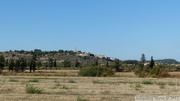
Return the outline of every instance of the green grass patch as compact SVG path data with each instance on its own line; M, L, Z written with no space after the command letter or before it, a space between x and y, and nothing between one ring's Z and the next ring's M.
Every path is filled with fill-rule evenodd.
M171 86L175 86L176 84L177 83L169 82L168 85Z
M148 80L144 81L143 80L142 84L151 85L154 83L151 81L146 81Z
M77 83L73 80L69 80L68 83Z
M98 80L93 80L93 83L96 84L105 84L105 82L97 81Z
M14 79L10 79L9 82L19 82L19 80Z
M64 85L60 88L62 89L66 89L66 90L70 89L68 86Z
M136 83L135 88L136 92L137 91L141 90L142 86L140 83Z
M110 93L110 91L102 91L100 92L104 95L109 95Z
M83 98L79 96L78 96L76 101L90 101L88 100Z
M29 82L39 82L39 80L37 79L33 79L31 80L27 81Z
M157 85L159 85L159 88L164 89L166 84L167 83L162 82L158 82Z
M52 89L56 89L60 87L61 85L59 81L55 81L55 85L52 87L50 88Z
M43 89L41 89L32 85L26 85L26 93L31 94L41 94Z

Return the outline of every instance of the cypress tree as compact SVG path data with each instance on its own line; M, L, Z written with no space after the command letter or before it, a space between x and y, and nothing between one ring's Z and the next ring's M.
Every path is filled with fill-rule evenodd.
M54 59L54 63L53 64L57 71L57 66L56 59Z
M155 64L153 58L153 56L151 56L150 66L149 64L150 69L152 69Z
M0 70L1 72L4 68L5 64L5 59L3 55L0 55Z
M33 70L34 73L36 69L36 60L37 62L36 56L37 55L33 54L30 65L30 72Z
M14 59L12 57L9 62L9 71L13 70L12 71L14 70L15 63L14 65Z

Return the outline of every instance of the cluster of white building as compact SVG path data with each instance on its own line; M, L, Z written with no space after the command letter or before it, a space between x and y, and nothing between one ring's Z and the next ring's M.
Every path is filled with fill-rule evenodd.
M117 59L116 58L108 57L104 55L93 55L89 52L85 52L83 53L79 53L76 55L81 56L94 56L98 58L102 58L100 59L104 58L108 58L108 59L113 61Z

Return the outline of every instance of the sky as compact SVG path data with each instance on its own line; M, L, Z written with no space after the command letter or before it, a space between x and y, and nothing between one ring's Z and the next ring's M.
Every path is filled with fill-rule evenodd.
M73 50L76 45L78 50L85 52L90 52L94 54L103 55L120 59L121 60L140 60L142 54L145 54L147 60L151 60L150 59L152 55L155 59L175 59L180 61L180 27L180 0L0 0L0 51L17 50L31 50L38 49L50 51L51 50L57 50L61 49L66 50Z

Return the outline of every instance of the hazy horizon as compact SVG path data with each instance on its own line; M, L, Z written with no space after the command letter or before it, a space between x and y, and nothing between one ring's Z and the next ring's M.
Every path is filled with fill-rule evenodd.
M140 60L141 54L145 54L147 60L150 60L150 57L153 56L155 60L160 59L175 59L180 62L180 48L178 44L180 41L180 28L179 30L180 23L179 19L180 15L179 6L180 0L174 0L173 1L167 0L153 0L149 1L143 0L112 0L114 1L106 0L37 0L4 0L0 2L0 39L0 51L19 50L31 50L35 49L48 50L73 50L76 45L78 50L90 52L94 54L103 55L116 58L123 60Z

